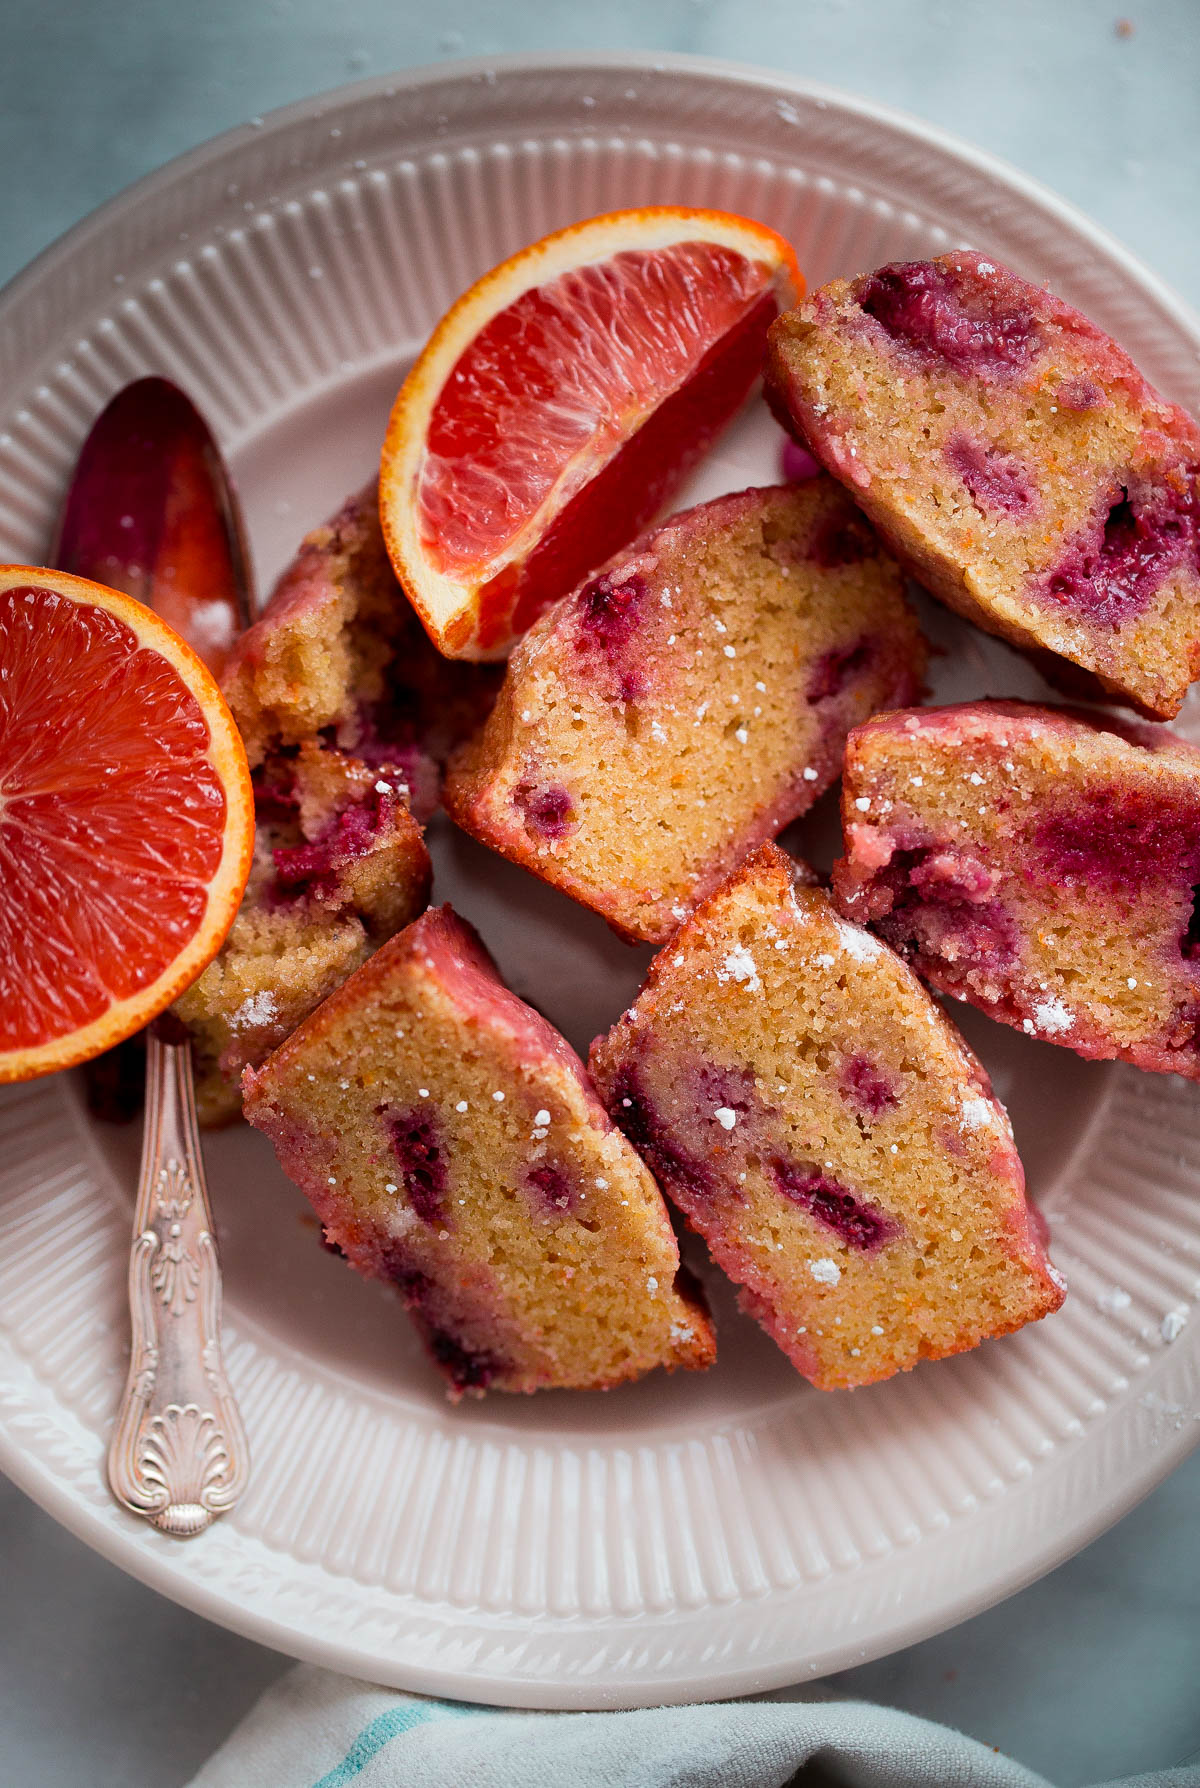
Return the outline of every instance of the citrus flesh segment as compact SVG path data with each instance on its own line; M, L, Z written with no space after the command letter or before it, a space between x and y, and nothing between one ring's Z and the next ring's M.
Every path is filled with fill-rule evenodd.
M538 242L479 281L445 317L400 392L389 426L382 462L381 508L392 561L435 642L451 656L500 657L545 607L636 535L662 506L747 396L760 369L766 328L802 284L793 251L775 231L729 214L674 208L651 208L593 219Z
M742 404L759 372L766 330L778 312L773 294L762 296L705 357L692 376L665 400L604 466L565 503L526 558L494 575L478 592L476 638L485 655L505 641L520 637L548 606L625 546L662 508Z
M249 868L253 839L253 806L243 747L214 680L196 656L157 616L126 597L66 574L21 567L0 568L0 1081L29 1078L86 1059L130 1034L170 1003L215 954L236 911Z

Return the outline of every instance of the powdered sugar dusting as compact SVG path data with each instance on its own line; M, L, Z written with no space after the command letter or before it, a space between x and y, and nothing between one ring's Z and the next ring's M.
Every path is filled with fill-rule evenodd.
M1059 998L1052 996L1035 1005L1033 1015L1036 1028L1047 1036L1058 1035L1072 1028L1074 1024L1074 1016Z
M836 1261L831 1258L827 1257L809 1261L809 1269L812 1276L818 1283L833 1286L839 1282L841 1275L841 1271Z
M761 986L754 958L746 947L738 944L726 955L718 972L718 981L725 982L732 979L740 984L745 984L748 992L756 992Z
M864 963L875 960L883 954L884 946L869 933L838 918L836 922L840 944L845 951L855 962Z
M278 1017L278 1008L274 993L264 990L246 999L231 1016L229 1022L232 1030L237 1030L249 1025L259 1025L268 1023Z

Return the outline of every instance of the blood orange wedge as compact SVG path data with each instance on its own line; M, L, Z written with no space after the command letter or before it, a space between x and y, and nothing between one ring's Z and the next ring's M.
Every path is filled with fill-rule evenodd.
M380 496L383 528L394 567L436 645L449 657L501 658L544 608L632 539L657 512L745 399L760 371L766 328L804 289L794 253L784 238L757 222L715 211L656 206L595 217L545 238L494 269L462 296L439 324L396 399L383 448Z
M150 609L101 586L59 571L0 566L0 1081L23 1080L88 1059L134 1032L169 1004L214 957L237 911L253 852L253 804L244 748L212 675L187 645Z

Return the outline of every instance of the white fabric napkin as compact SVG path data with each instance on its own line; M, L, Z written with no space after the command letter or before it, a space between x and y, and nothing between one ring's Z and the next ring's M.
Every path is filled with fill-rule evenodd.
M1049 1788L1045 1778L973 1739L904 1712L851 1700L761 1700L601 1713L527 1713L403 1695L302 1664L273 1686L192 1782L190 1788L434 1788L783 1788L808 1763L799 1781L856 1788ZM1200 1764L1104 1786L1108 1788L1200 1788Z

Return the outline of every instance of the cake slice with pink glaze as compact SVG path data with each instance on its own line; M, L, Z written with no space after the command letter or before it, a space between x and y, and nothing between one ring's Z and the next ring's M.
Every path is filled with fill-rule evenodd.
M198 1117L206 1128L233 1120L241 1109L241 1070L258 1064L386 938L416 917L428 902L432 867L420 828L406 806L408 759L395 766L380 758L372 766L334 747L310 740L292 750L270 753L254 772L256 829L253 865L239 911L218 955L172 1008L191 1033Z
M382 941L419 914L429 898L430 866L419 823L437 806L443 761L451 748L484 714L499 675L490 669L446 663L431 645L389 567L372 484L306 537L257 622L239 639L223 674L223 688L247 747L255 791L257 830L255 864L237 919L218 956L175 1008L191 1033L197 1073L197 1104L202 1123L212 1125L237 1116L242 1068L258 1063Z
M1146 1069L1200 1078L1200 751L1166 731L1092 715L1010 702L982 702L880 717L853 732L848 744L843 792L845 854L834 870L834 890L844 913L872 926L933 984L1011 1025L1089 1057L1120 1058Z
M559 1387L606 1388L660 1366L706 1367L716 1347L703 1301L681 1273L677 1244L660 1194L645 1165L610 1122L578 1058L557 1031L506 988L474 931L447 908L432 910L385 944L245 1082L245 1115L271 1138L283 1168L312 1201L328 1240L362 1274L397 1287L452 1394Z
M1149 716L1173 717L1200 666L1200 430L1190 416L1153 390L1124 351L1089 320L1056 297L974 251L959 250L928 262L891 264L852 281L834 280L772 326L767 362L768 390L775 407L827 469L841 479L893 549L937 597L978 625L1033 653L1058 655Z
M742 1287L741 1300L804 1375L822 1389L863 1385L1020 1327L1057 1309L1064 1285L1046 1257L1039 1218L1025 1200L1023 1175L1008 1120L977 1060L906 965L872 935L838 916L822 889L799 882L791 858L769 844L705 902L658 955L636 1003L592 1050L591 1068L609 1109L721 1267Z
M450 750L484 717L499 681L498 669L446 661L432 645L389 565L378 514L377 486L374 482L350 499L332 520L309 533L279 581L262 615L238 642L223 677L223 690L245 741L252 771L273 751L319 738L367 762L406 769L410 809L419 820L427 819L438 803L441 769Z
M445 794L447 809L462 828L602 914L624 937L659 942L747 854L805 811L838 775L846 732L867 714L918 698L926 649L903 597L903 574L832 479L818 477L796 487L747 490L691 509L651 532L548 612L515 650L495 708L485 726L453 763Z

